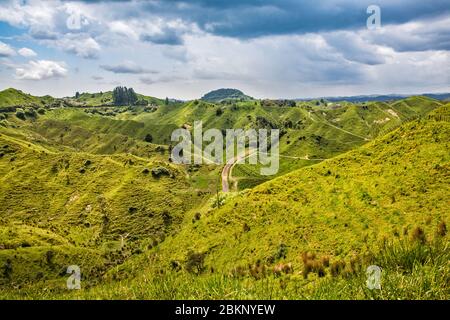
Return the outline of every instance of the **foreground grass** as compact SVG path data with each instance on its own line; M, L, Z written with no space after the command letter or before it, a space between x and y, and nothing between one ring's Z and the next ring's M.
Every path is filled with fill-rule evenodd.
M381 289L368 289L367 282L366 266L352 272L346 271L339 275L328 274L320 278L315 275L309 275L306 279L300 271L276 276L269 272L258 279L248 276L238 277L227 274L207 273L197 275L185 272L165 271L161 273L144 272L133 279L118 281L111 280L101 282L94 287L71 291L63 288L62 284L66 278L61 278L60 285L52 288L43 284L36 284L30 287L13 290L0 289L0 298L5 299L167 299L171 300L178 299L445 299L449 298L450 252L449 243L440 237L429 244L424 244L419 241L402 241L385 245L372 259L371 263L381 267Z

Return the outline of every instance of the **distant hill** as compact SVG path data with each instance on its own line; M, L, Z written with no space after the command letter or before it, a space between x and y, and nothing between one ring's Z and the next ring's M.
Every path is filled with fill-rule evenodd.
M0 92L0 107L17 106L33 106L31 105L43 106L47 104L51 104L55 99L47 95L42 97L38 97L27 94L19 90L12 88L8 88Z
M76 102L76 103L88 106L102 106L113 105L113 91L106 91L108 92L88 93L84 92L74 96L70 98L71 100ZM164 103L164 100L149 96L146 96L141 94L137 94L138 99L136 104L144 105L147 104L160 105Z
M346 101L355 103L376 101L381 102L391 101L403 99L414 96L423 96L434 99L444 101L448 101L450 98L450 93L442 93L438 94L426 93L425 94L409 95L396 94L382 95L367 95L349 96L327 97L322 98L330 102ZM295 99L298 101L307 101L314 100L316 99Z
M244 94L243 92L237 89L226 89L222 88L222 89L215 90L208 93L204 95L201 99L202 100L212 102L218 102L226 100L252 100L253 98Z

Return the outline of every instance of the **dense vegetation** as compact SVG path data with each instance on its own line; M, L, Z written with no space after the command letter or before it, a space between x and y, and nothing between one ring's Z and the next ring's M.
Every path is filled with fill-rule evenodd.
M206 94L201 98L202 100L210 102L217 102L235 100L243 101L246 100L252 100L252 98L246 95L241 91L236 89L217 89Z
M322 101L298 102L264 100L208 102L199 100L175 103L135 94L149 104L114 103L113 92L80 94L68 99L38 98L10 89L1 93L0 134L0 298L112 298L141 299L207 298L286 299L317 298L448 299L449 267L449 177L450 105L425 97L413 97L396 101L358 104ZM170 132L179 127L191 128L194 120L203 120L205 128L278 128L283 134L280 142L281 166L278 177L260 177L256 166L237 165L232 172L239 192L217 193L221 167L209 165L176 165L170 162ZM382 267L382 290L369 290L366 286L366 267L372 264ZM69 291L66 287L68 265L80 265L82 273L82 291Z

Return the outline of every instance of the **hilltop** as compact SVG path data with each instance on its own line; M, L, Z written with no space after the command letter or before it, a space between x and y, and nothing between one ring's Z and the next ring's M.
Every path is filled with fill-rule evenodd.
M0 91L0 107L17 106L41 106L48 105L54 102L55 99L47 95L42 97L38 97L27 94L19 90L13 88L9 88L2 91Z
M201 99L202 100L210 102L218 102L230 100L237 100L241 101L252 100L253 98L244 94L243 92L237 89L227 89L221 88L223 89L219 89L212 91L211 91L204 95Z
M82 93L78 93L74 96L67 100L77 105L81 105L93 107L108 106L113 106L114 104L113 91L105 91L107 92L89 93L84 92ZM140 94L136 93L136 100L134 105L144 105L142 106L151 105L162 105L164 102L164 100L153 97Z

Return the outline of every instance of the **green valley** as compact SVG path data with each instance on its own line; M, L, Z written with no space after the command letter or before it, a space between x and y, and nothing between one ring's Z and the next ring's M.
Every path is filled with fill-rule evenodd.
M218 89L197 100L183 101L156 98L135 93L132 89L119 87L112 91L95 93L79 93L67 98L36 97L11 88L0 92L0 299L348 299L448 299L449 265L450 252L447 229L450 222L449 179L450 103L428 97L416 96L390 101L350 102L321 99L308 101L255 99L235 89ZM231 190L222 191L222 166L211 164L176 164L171 159L171 133L182 127L192 132L195 121L202 121L205 129L216 128L224 134L226 129L280 129L280 169L275 176L260 176L260 165L235 164L227 174ZM371 290L366 287L366 270L372 264L383 269L382 290ZM67 266L78 265L82 273L81 290L67 290Z

